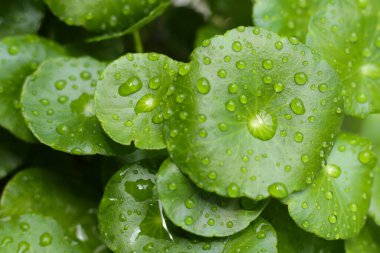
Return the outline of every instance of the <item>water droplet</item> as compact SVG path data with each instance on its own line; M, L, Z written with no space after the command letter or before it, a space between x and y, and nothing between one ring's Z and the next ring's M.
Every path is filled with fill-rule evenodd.
M207 224L210 226L214 226L215 224L215 220L211 218L209 220L208 218Z
M28 252L30 248L30 244L28 242L22 241L18 244L18 246L17 253L26 253Z
M280 50L283 49L283 42L279 41L278 40L275 44L276 49Z
M283 83L279 82L278 82L274 84L274 91L278 93L282 92L285 88L285 85Z
M233 226L233 222L232 221L228 221L226 225L228 229L229 228L232 228Z
M83 80L87 80L91 79L92 75L90 72L86 71L82 71L80 74L80 76Z
M209 93L210 89L210 81L209 83L208 79L204 78L200 78L197 82L197 87L198 91L202 94L206 94Z
M186 208L191 209L194 207L194 201L190 199L186 199L188 200L185 200L185 204Z
M268 187L268 191L271 196L275 198L284 198L288 196L288 192L286 186L282 183L274 183Z
M296 84L300 85L304 85L308 80L308 76L304 73L302 72L298 72L300 73L296 73L294 76L294 79L296 83Z
M334 215L329 215L328 220L331 224L335 224L337 221L337 217Z
M208 57L204 57L203 60L204 64L207 65L211 64L211 59Z
M179 64L178 73L182 76L184 76L188 74L190 70L190 64L185 63L181 63Z
M305 220L302 222L302 226L305 228L309 227L310 224L309 221Z
M136 77L132 76L125 82L121 85L119 87L118 91L120 96L127 96L131 94L135 93L141 89L142 88L142 84L140 79Z
M264 141L272 139L276 132L277 126L277 119L269 113L265 111L260 111L248 120L248 129L249 131L254 137Z
M326 193L325 191L325 196L327 200L331 200L333 197L333 193L331 191L327 191Z
M291 109L295 114L300 115L301 115L305 113L305 108L303 102L299 98L295 98L291 101L290 106Z
M61 135L64 135L68 133L69 129L67 125L63 124L59 124L56 128L57 133Z
M370 151L363 151L358 154L358 158L361 163L365 165L371 162L373 158L373 157Z
M39 100L42 105L46 106L50 104L49 100L47 99L41 99Z
M148 87L153 90L155 90L159 88L161 84L161 82L159 78L160 77L153 77L155 78L151 78L149 81Z
M353 212L357 212L358 208L358 206L356 204L352 203L353 204L349 204L351 205L349 206L351 211Z
M39 242L39 246L40 244L43 248L44 247L51 245L53 239L51 235L48 233L44 233L40 235Z
M188 215L185 219L185 223L186 225L190 225L193 224L194 220L193 221L193 217L189 216Z
M228 186L227 191L227 193L229 197L234 198L238 197L239 195L240 189L238 185L234 183L232 183Z
M300 132L296 132L294 136L295 141L300 143L301 142L303 141L303 134Z
M217 175L215 171L212 171L208 174L208 178L214 180L217 178Z
M63 104L67 102L68 101L68 97L66 96L61 96L58 98L58 102L61 104Z
M272 60L267 60L269 59L262 61L262 67L267 70L269 70L273 68L273 64Z
M334 164L327 164L325 167L325 171L326 171L328 175L334 178L338 178L340 176L341 172L341 168L338 166Z
M228 125L224 123L218 123L218 127L220 131L224 132L228 130Z
M358 94L356 98L357 102L362 103L362 104L367 102L367 96L365 94L361 93L362 94Z
M308 206L307 202L302 202L301 207L304 209L308 208Z
M236 62L236 65L237 69L242 70L246 68L247 67L247 63L243 60L240 60Z
M260 239L265 239L266 238L266 234L265 231L259 230L261 231L257 232L257 238Z
M176 183L173 182L169 184L168 187L169 190L173 191L177 189Z
M249 103L248 102L248 99L246 95L241 95L239 98L240 103L245 104Z
M54 84L57 90L62 90L66 87L67 83L65 80L58 80L60 81L56 81L55 84Z
M231 94L235 94L238 90L239 88L237 84L229 84L228 87L228 92Z
M232 44L232 49L236 52L240 52L242 49L242 44L238 41L234 41Z
M135 201L140 202L144 201L152 197L153 195L153 191L154 183L150 180L139 179L135 181L126 181L124 185L125 192L129 193L134 199Z
M138 100L134 109L136 113L144 113L153 111L156 107L158 103L158 102L156 98L153 94L147 94Z
M221 70L218 70L218 76L221 78L226 78L227 74L227 71L223 69L219 69Z
M236 110L236 106L235 102L231 101L233 100L228 100L225 105L226 109L231 112L234 112Z
M19 52L19 47L14 45L12 45L8 47L8 53L11 55L17 55Z

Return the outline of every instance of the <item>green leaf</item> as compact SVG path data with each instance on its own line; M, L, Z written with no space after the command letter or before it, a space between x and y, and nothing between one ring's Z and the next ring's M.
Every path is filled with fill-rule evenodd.
M257 28L240 27L214 39L204 41L203 46L195 50L192 54L189 73L175 81L176 94L168 98L168 105L163 115L169 120L164 121L165 139L172 159L181 170L199 187L222 196L233 197L247 197L259 200L270 195L281 198L294 191L304 189L307 180L312 178L319 169L323 154L329 151L341 123L341 104L338 98L339 82L336 74L326 62L320 59L319 55L294 39L288 40L268 31ZM184 97L184 101L176 101L178 96Z
M23 114L28 123L28 125L37 138L43 143L55 149L74 154L102 154L109 155L126 153L127 148L115 143L105 134L95 114L94 101L93 97L100 72L105 68L105 64L89 57L83 57L81 58L59 58L45 61L32 76L28 78L24 85L21 98L21 102L24 108Z
M82 248L86 248L91 251L102 245L97 231L96 208L97 202L91 189L84 187L83 183L78 183L46 170L33 168L21 171L8 182L2 194L0 205L0 212L2 217L13 216L18 216L27 213L34 213L53 218L74 238L80 242Z
M0 38L11 36L37 32L40 27L41 22L44 15L44 7L41 0L13 0L11 1L2 1L0 11Z
M128 145L133 141L135 146L142 149L161 149L166 147L164 141L162 132L163 112L164 103L169 92L173 92L172 82L176 79L178 71L178 67L176 62L165 56L153 53L147 54L128 54L111 63L105 70L96 90L95 97L96 113L104 129L110 137L121 144ZM187 71L187 65L180 65L180 70Z
M380 225L380 167L376 165L376 167L373 171L373 182L371 198L370 203L369 214L374 220L379 227Z
M54 43L45 39L32 35L26 35L24 36L9 37L0 41L0 56L2 60L0 70L0 125L8 130L18 137L26 141L34 141L35 139L26 126L20 110L20 95L23 83L27 76L33 73L40 63L46 59L64 55L64 50Z
M264 0L255 0L253 16L255 25L262 27L286 37L297 37L300 41L304 42L308 31L308 27L311 17L323 6L327 3L327 0L270 0L272 1Z
M4 130L0 129L0 179L4 178L18 168L23 162L26 156L29 147L24 143L11 136L11 135Z
M157 187L158 195L166 215L174 224L191 233L206 237L218 237L231 235L240 231L247 227L251 222L257 218L265 207L268 202L264 201L257 203L248 199L231 199L220 197L215 194L206 192L200 189L181 173L177 166L170 160L166 160L161 166L157 178ZM250 208L243 209L248 206Z
M364 118L368 113L380 112L380 86L378 85L380 80L380 64L378 63L380 59L380 20L378 14L380 7L379 1L334 0L330 3L322 10L314 16L311 22L307 39L307 44L319 51L324 58L337 70L342 82L342 95L344 96L345 114Z
M176 252L197 253L201 252L222 253L231 253L240 248L242 252L251 253L255 253L260 250L271 252L277 252L275 248L276 244L276 239L275 232L269 223L260 218L255 221L245 230L233 236L222 239L216 239L197 237L180 230L172 225L163 214L162 205L158 200L155 185L155 175L145 167L136 164L123 169L118 172L112 177L107 186L99 208L98 218L99 222L99 226L103 239L109 248L116 253L134 251L139 252L142 250L149 252Z
M339 135L337 140L331 153L328 157L325 165L314 180L304 191L299 192L292 194L286 202L291 216L300 227L307 231L329 240L350 238L358 234L364 225L370 202L372 181L371 176L371 171L376 163L376 156L372 151L370 141L355 135L343 133Z
M342 241L327 241L320 238L299 228L291 218L288 213L286 206L280 204L276 201L272 201L265 210L262 216L269 221L273 226L276 232L278 241L277 248L279 252L284 253L316 253L320 252L327 253L343 253L344 249Z
M72 0L44 0L52 12L68 25L82 26L91 31L102 33L102 36L95 38L97 40L120 36L124 34L134 32L160 15L169 5L171 0L156 0L142 1L134 0L120 1L84 0L80 1Z
M356 252L365 253L369 253L380 252L380 244L378 238L378 237L380 233L380 227L376 226L373 222L373 221L369 219L364 227L359 234L355 237L351 239L345 241L345 245L346 253L358 253Z
M8 217L0 220L0 239L1 243L0 248L2 253L27 252L49 253L53 252L60 253L74 253L85 252L79 248L76 242L68 237L65 230L53 219L36 214L25 214L18 217Z

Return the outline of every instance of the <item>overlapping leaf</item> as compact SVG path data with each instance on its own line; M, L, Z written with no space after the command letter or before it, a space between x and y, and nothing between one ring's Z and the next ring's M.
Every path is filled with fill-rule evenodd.
M169 92L174 92L172 82L176 79L178 71L177 63L168 57L153 53L148 54L129 54L118 59L111 63L104 71L102 80L99 83L95 95L96 113L104 129L111 138L122 144L130 145L133 140L136 147L144 149L159 149L165 147L162 130L162 123L164 119L163 108ZM184 65L182 71L187 71ZM178 99L184 99L179 96Z
M380 2L376 0L361 1L351 0L334 0L314 16L309 27L309 33L307 37L307 44L321 53L321 54L337 71L342 82L342 95L344 96L345 114L364 118L368 113L380 112L380 67L379 63L380 55L380 19L378 14L380 10Z
M54 14L69 25L82 26L91 31L100 32L106 34L97 39L103 39L118 36L135 31L161 14L167 8L170 3L170 0L151 0L147 1L131 0L118 1L86 0L79 1L73 0L44 0Z
M99 235L97 231L96 208L96 199L90 189L92 188L85 189L82 185L75 181L71 181L61 176L45 170L39 169L27 169L20 172L7 183L2 195L0 205L0 212L2 217L14 216L15 217L28 213L37 214L55 219L69 235L80 243L82 248L89 252L97 248L101 248L102 243L99 239ZM78 188L83 188L78 192Z
M245 230L233 236L222 239L214 239L197 237L187 233L175 227L167 220L163 214L162 206L157 197L157 193L155 187L155 175L146 168L139 165L132 165L118 172L112 177L107 186L99 210L98 218L103 239L109 248L116 253L121 252L139 251L164 252L176 252L197 253L201 252L222 253L231 253L237 250L241 252L252 253L259 251L276 252L276 235L271 225L264 220L260 218L255 221Z
M302 189L318 170L324 153L328 153L341 122L341 104L338 97L339 83L337 76L330 66L313 51L293 39L288 40L270 32L256 28L240 27L225 34L206 41L192 53L189 73L179 78L175 83L176 93L170 97L167 108L164 114L168 120L164 122L165 138L171 158L184 173L201 188L228 197L237 197L246 196L256 199L261 199L270 195L280 198L293 191ZM179 96L185 98L177 102Z
M109 155L127 152L127 148L113 142L104 132L98 120L95 115L94 100L94 94L96 85L101 71L105 68L105 64L89 57L84 57L80 58L59 58L45 61L31 77L27 79L23 88L21 101L23 106L23 114L30 128L35 135L41 142L58 150L75 154L96 154L96 153Z
M370 202L372 181L371 176L371 171L376 163L376 156L371 149L371 144L369 140L354 135L342 133L338 138L331 153L328 157L325 165L311 184L303 191L292 194L286 202L291 216L300 227L307 231L329 240L350 238L358 234L364 225Z
M46 59L61 56L65 54L64 50L53 42L38 37L33 35L22 35L24 36L9 37L0 41L0 53L2 61L0 66L0 125L10 131L18 137L26 141L33 141L35 139L26 126L20 110L21 106L20 101L20 95L23 84L27 76L33 73L41 62Z
M157 191L164 210L169 219L175 224L185 230L198 235L208 237L218 237L231 235L240 231L247 227L250 223L258 217L267 204L267 200L259 203L246 199L231 199L219 197L215 194L206 192L200 189L191 182L187 177L183 175L175 164L170 160L166 160L161 166L157 178ZM251 205L248 209L243 209L249 205ZM246 201L246 206L243 205Z

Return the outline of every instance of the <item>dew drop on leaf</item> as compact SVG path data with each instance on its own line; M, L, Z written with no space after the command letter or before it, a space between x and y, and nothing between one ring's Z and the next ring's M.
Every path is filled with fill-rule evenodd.
M305 113L305 108L303 102L299 98L295 98L291 101L290 106L291 109L295 114L300 115L301 115Z
M325 167L325 169L328 175L334 178L338 178L340 176L341 172L341 168L338 166L334 164L327 164Z
M144 201L152 197L153 193L153 189L154 183L150 180L139 179L135 181L126 181L124 185L125 191L131 195L134 199L135 201L140 202Z
M142 84L140 79L136 77L133 76L131 77L119 87L118 92L120 96L128 96L131 94L135 93L141 89L142 88Z
M288 191L286 187L283 183L274 183L268 187L268 191L271 196L275 198L284 198L288 196Z

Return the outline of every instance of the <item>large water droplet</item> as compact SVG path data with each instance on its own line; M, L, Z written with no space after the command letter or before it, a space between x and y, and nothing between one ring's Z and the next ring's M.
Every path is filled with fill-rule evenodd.
M282 183L274 183L268 187L268 191L271 196L275 198L284 198L288 196L288 192L286 186Z
M277 119L269 113L265 111L261 111L251 117L248 121L248 129L251 134L255 137L259 139L264 141L269 140L275 135L277 127Z
M131 94L135 93L141 89L142 88L142 84L140 79L136 77L133 76L131 77L119 87L118 91L120 96L127 96Z
M338 178L340 176L341 172L341 168L338 166L334 164L327 164L325 167L325 169L328 175L334 178Z
M141 113L150 112L154 110L158 103L157 99L156 98L153 94L147 94L138 100L134 109L136 113Z
M305 108L303 102L299 98L295 98L291 101L290 106L291 108L294 113L298 115L301 115L305 113Z
M197 82L197 87L198 91L202 94L205 94L209 93L210 89L210 84L208 80L209 79L204 78L200 78Z
M135 181L126 181L124 185L125 189L125 191L131 195L134 199L135 201L140 202L144 201L152 197L153 195L153 191L154 183L150 180L139 179Z

